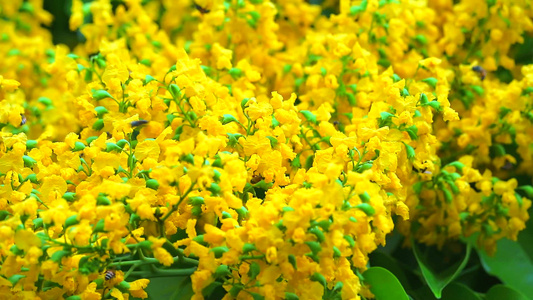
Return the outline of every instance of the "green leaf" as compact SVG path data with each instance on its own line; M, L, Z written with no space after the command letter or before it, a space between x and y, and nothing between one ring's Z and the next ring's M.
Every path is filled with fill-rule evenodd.
M510 300L528 300L528 297L525 296L521 293L507 286L503 285L494 285L487 293L485 299L488 300L503 300L501 299Z
M371 267L362 274L364 279L365 285L370 285L370 290L375 296L375 300L409 300L409 297L406 293L404 289L396 277L390 272L386 269L379 267Z
M392 273L399 281L404 288L408 290L412 289L408 278L406 274L400 265L400 263L394 258L381 250L377 250L369 254L369 258L370 258L369 262L372 267L381 267L386 269ZM387 240L387 247L389 243Z
M423 256L419 249L417 244L413 241L412 243L413 247L413 251L422 273L425 280L431 289L436 298L441 299L442 290L459 275L466 265L470 256L471 250L470 244L467 245L466 254L464 258L460 261L451 266L443 271L439 272L434 271L430 266L425 256Z
M493 257L489 256L485 251L477 249L482 264L486 272L497 277L505 284L509 287L518 291L525 295L533 295L533 265L531 259L524 250L519 243L506 239L502 239L497 242L497 251Z
M475 292L471 289L466 286L466 285L458 283L451 283L450 285L445 288L442 294L442 299L445 300L481 300L481 297ZM506 298L501 298L504 299L508 299Z
M192 283L189 277L156 277L154 278L147 278L151 281L145 290L147 293L150 299L159 299L180 300L191 299L194 293L192 289Z

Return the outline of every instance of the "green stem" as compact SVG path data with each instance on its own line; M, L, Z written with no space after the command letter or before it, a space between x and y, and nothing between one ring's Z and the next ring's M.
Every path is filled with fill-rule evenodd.
M197 181L193 182L189 188L185 193L184 196L183 194L177 204L173 205L171 210L159 221L162 223L163 223L169 218L171 214L175 212L183 201L193 189L196 183L196 182Z
M134 271L129 274L130 275L134 275L146 278L147 277L153 278L154 277L163 277L184 276L189 276L193 274L196 270L198 268L194 267L193 268L181 269L161 269L155 268L151 271L147 272L148 271Z

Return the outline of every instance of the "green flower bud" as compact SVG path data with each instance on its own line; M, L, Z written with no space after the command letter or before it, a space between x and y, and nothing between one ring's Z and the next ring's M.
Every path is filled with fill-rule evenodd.
M37 162L36 160L29 156L25 155L23 157L24 166L29 168L33 168L34 164L38 163Z
M442 188L443 193L446 201L447 203L451 203L453 199L452 193L446 188Z
M115 151L120 153L122 150L123 149L116 144L114 143L106 143L106 152L110 152Z
M422 93L421 93L419 101L420 101L420 105L423 106L427 105L429 101L429 100L426 94Z
M245 243L245 244L242 249L243 254L245 254L249 252L257 250L254 244L249 243Z
M218 246L220 247L215 247L210 250L210 252L213 252L216 258L218 258L222 257L223 254L229 251L229 248L225 246Z
M34 140L27 140L26 144L26 148L29 150L37 147L38 145L38 141Z
M346 93L346 96L348 101L350 105L351 106L355 106L357 105L357 101L354 94L350 93Z
M197 236L192 239L193 241L198 243L201 244L207 244L204 241L204 235L199 235Z
M333 246L333 256L334 258L338 258L342 256L342 254L340 250L335 246Z
M313 113L307 110L303 110L299 112L303 115L304 115L305 119L314 124L318 124L316 117Z
M291 255L288 255L288 260L291 265L292 265L295 270L297 270L297 265L296 258L293 254L289 254Z
M317 272L310 277L311 282L312 281L314 281L319 282L325 289L327 286L327 285L325 277L321 274Z
M107 107L106 109L104 106L97 106L96 108L95 106L95 110L97 114L98 118L102 118L102 117L104 114L108 113Z
M345 235L344 238L349 244L351 248L355 247L355 242L353 238L349 235Z
M111 205L111 201L110 200L107 196L103 195L99 195L96 200L97 200L97 205L101 205L106 206Z
M146 187L151 188L149 189L157 190L159 188L159 184L157 180L155 179L150 179L146 180Z
M210 187L208 189L211 193L215 195L219 195L221 193L221 189L219 185L216 183L211 183Z
M73 202L75 200L76 196L77 195L73 192L65 192L63 196L61 197L64 199L68 201L69 202Z
M290 72L292 68L292 65L287 64L285 65L284 65L283 69L283 73L286 74Z
M462 171L463 167L464 169L464 164L458 161L454 161L454 162L448 164L447 166L451 166L456 168L457 170Z
M76 141L74 147L73 149L72 147L72 151L75 152L84 150L86 146L81 142L80 141Z
M351 7L350 8L350 15L352 15L353 16L363 12L366 10L368 2L367 0L363 0L359 5L355 5Z
M251 279L255 279L260 272L260 266L257 262L253 261L250 265L249 272L248 270L248 275Z
M413 159L414 161L415 155L415 151L413 147L405 143L404 144L404 145L406 149L407 158L412 161Z
M181 90L178 85L175 84L171 84L170 83L169 88L170 93L174 99L176 99L180 98L181 92Z
M148 59L143 59L139 61L140 64L150 67L151 65L151 61ZM147 76L149 76L148 74Z
M15 274L8 278L8 282L9 281L11 282L14 287L20 280L21 279L26 277L26 275Z
M189 197L190 204L194 206L196 206L200 205L205 204L204 199L203 197L197 196L191 196L193 197Z
M364 192L361 194L359 194L359 198L365 203L370 201L370 194L369 196L368 192L364 191L366 192Z
M267 137L270 141L270 144L272 148L276 148L274 147L278 144L278 140L275 138L271 136L267 136Z
M484 89L480 86L476 85L472 85L471 87L474 92L480 96L482 96L484 93Z
M285 299L288 300L299 300L299 298L296 294L287 292L285 292Z
M46 107L50 107L53 106L53 103L51 99L47 97L39 97L38 100L38 102L46 106Z
M334 287L333 291L337 291L342 290L343 286L343 282L340 281L336 283Z
M405 129L405 130L409 135L412 140L417 140L418 138L418 128L414 125L413 125Z
M223 278L230 275L232 273L227 265L221 265L216 269L214 274L216 278Z
M394 83L395 83L401 80L401 77L399 75L395 74L393 74L392 77Z
M372 216L375 214L375 210L370 204L366 203L362 203L355 206L355 208L357 208L361 210L368 216Z
M318 241L319 242L321 243L325 241L325 236L323 232L318 228L316 227L314 227L310 229L309 232L315 235Z
M99 137L96 136L90 136L92 137L88 137L86 140L87 145L91 145L90 144Z
M104 120L102 119L97 119L93 124L92 129L99 131L100 130L104 127Z
M221 122L224 126L225 125L232 122L238 122L236 118L230 114L224 114L222 119Z
M426 104L430 106L437 111L439 111L440 107L440 103L438 101L434 100L434 101L429 102Z
M54 252L51 257L50 260L57 263L60 263L63 257L64 257L68 255L72 253L71 252L66 250L61 250Z
M106 98L110 98L114 99L114 98L108 91L104 90L93 90L92 95L92 96L95 100L99 101Z
M238 68L231 68L228 72L233 79L236 80L242 76L243 74L242 70Z
M305 242L311 250L313 254L316 254L322 250L319 242L313 241L309 241Z
M105 229L105 221L104 219L100 219L94 227L93 229L93 233L104 232L105 232L104 227Z
M428 78L421 80L421 81L426 83L432 87L433 88L435 88L438 81L436 78L432 77L428 77Z
M116 142L118 143L116 143L118 147L123 148L124 148L124 147L127 143L129 146L129 142L127 140L123 139L120 140Z
M355 171L359 173L362 173L367 170L371 169L373 165L373 161L368 161L361 164L356 167Z
M280 125L280 123L274 116L273 114L271 120L271 124L272 128L274 128Z
M75 215L71 215L73 216L68 217L65 222L64 227L65 228L69 228L67 227L73 226L79 223L78 219L76 218L79 216Z
M424 35L420 34L418 36L417 34L414 38L416 41L423 45L426 45L428 42L427 38Z

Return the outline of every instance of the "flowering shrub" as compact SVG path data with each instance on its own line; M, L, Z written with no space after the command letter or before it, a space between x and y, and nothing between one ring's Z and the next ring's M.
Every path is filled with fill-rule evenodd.
M533 195L533 66L514 62L512 48L533 32L533 11L529 1L387 1L325 1L318 6L302 0L72 1L69 29L78 32L81 41L74 49L52 43L52 35L44 27L53 21L40 0L16 1L0 3L0 221L0 297L7 299L110 299L147 298L151 279L173 278L181 297L239 299L363 299L379 295L365 272L369 267L369 257L397 227L407 246L431 245L442 251L473 235L478 249L493 254L500 238L515 240L528 219Z

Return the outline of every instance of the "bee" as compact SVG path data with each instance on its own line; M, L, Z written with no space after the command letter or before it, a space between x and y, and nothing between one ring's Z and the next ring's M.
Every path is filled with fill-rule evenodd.
M513 169L514 165L509 161L507 159L505 163L501 168L501 170L509 170Z
M113 279L116 275L115 271L113 270L107 270L105 273L105 280L109 281L109 280Z
M472 67L473 68L471 69L479 74L482 81L484 80L487 74L487 71L480 66L476 66Z
M195 8L202 14L205 14L210 12L211 11L207 8L205 8L197 4L195 4Z
M256 184L260 182L260 181L264 179L265 178L261 175L259 174L254 174L251 179L250 182L252 184Z
M27 120L27 119L24 114L21 114L21 122L20 124L21 126L26 124Z
M150 121L145 120L141 120L143 119L137 121L133 121L129 124L133 127L135 127L147 124Z

